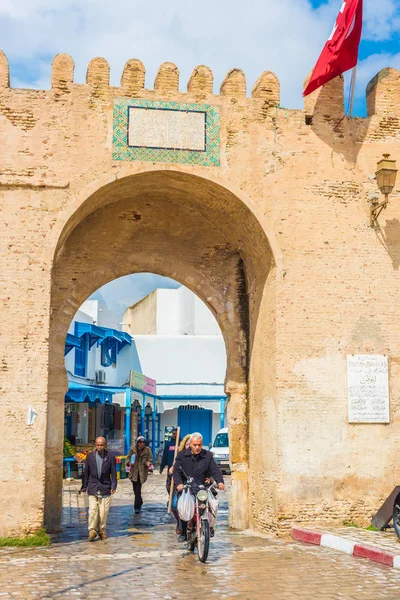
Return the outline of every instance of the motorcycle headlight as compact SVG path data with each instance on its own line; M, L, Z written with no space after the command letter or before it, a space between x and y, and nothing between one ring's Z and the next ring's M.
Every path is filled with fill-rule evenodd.
M197 498L200 502L204 502L207 500L208 496L208 494L206 490L200 490L197 494Z

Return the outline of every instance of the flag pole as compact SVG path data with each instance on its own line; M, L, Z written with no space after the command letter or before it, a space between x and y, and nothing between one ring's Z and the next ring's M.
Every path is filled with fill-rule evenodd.
M356 78L357 70L357 65L353 68L352 72L350 88L350 102L349 115L350 119L352 117L354 101L355 91Z

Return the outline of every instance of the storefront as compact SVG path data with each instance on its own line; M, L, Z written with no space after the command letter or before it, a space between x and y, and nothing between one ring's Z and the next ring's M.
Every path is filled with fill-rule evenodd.
M87 452L94 449L95 439L100 436L104 437L107 441L107 447L118 456L124 456L130 444L130 430L127 436L127 426L130 427L130 422L127 423L126 415L130 394L130 388L102 388L95 386L90 386L74 382L69 382L69 388L65 398L64 433L65 438L64 451L64 463L73 462L75 455L83 461Z

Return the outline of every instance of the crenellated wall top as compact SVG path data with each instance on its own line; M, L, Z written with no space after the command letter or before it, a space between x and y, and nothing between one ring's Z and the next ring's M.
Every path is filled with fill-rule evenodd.
M110 87L110 67L106 59L97 57L91 60L88 66L85 84L94 96L107 95L112 90L117 95L125 95L138 98L144 90L155 93L161 97L169 98L178 94L183 97L187 94L195 95L199 99L215 96L213 92L214 77L210 68L204 65L197 66L192 72L187 85L187 92L183 93L179 92L179 71L176 65L170 62L165 62L160 66L155 79L153 91L145 88L145 67L139 59L129 59L124 66L121 78L120 88ZM366 90L367 108L367 116L398 113L400 109L400 71L393 68L384 68L369 83ZM344 82L342 77L338 77L304 99L304 113L310 117L317 111L334 117L344 113ZM56 98L64 97L71 93L74 87L80 85L74 83L74 62L71 56L64 54L58 54L53 58L51 76L51 90ZM251 90L251 98L263 100L266 108L280 107L280 83L276 75L270 71L263 71ZM247 98L246 76L241 69L230 69L220 86L221 97ZM10 88L10 74L7 56L0 50L0 92ZM304 82L304 88L308 80L309 75Z

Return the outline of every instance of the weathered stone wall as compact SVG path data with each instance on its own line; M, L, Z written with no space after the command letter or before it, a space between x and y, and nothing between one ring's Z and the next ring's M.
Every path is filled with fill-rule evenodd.
M135 310L127 309L123 315L122 321L127 324L128 328L123 330L132 334L147 335L157 335L157 292L156 290L135 305Z
M292 521L364 521L399 480L398 452L400 329L396 299L400 290L399 274L400 254L399 185L394 191L376 229L369 228L369 200L379 193L372 175L383 151L400 159L399 73L392 69L383 70L368 86L368 119L343 119L343 83L340 77L306 99L305 110L287 110L279 106L279 83L272 73L264 72L247 98L245 75L238 69L230 71L221 86L221 95L213 95L213 73L205 66L195 68L185 93L179 92L179 71L171 62L161 66L153 90L144 89L144 67L138 59L126 62L119 88L110 87L108 62L98 58L90 62L86 85L74 84L72 58L59 54L53 62L51 91L10 89L7 59L0 53L0 133L1 287L2 291L0 417L3 438L0 477L0 533L33 529L45 522L50 529L59 527L64 394L67 384L63 354L65 334L75 310L96 289L114 278L133 272L149 271L173 277L197 293L216 315L226 340L228 359L227 386L233 469L231 525L242 528L249 525L267 531L287 527ZM112 161L113 99L119 97L200 102L219 108L221 119L221 167ZM390 356L391 425L348 425L347 420L346 355L350 353L384 353ZM29 404L39 413L32 427L25 424Z

